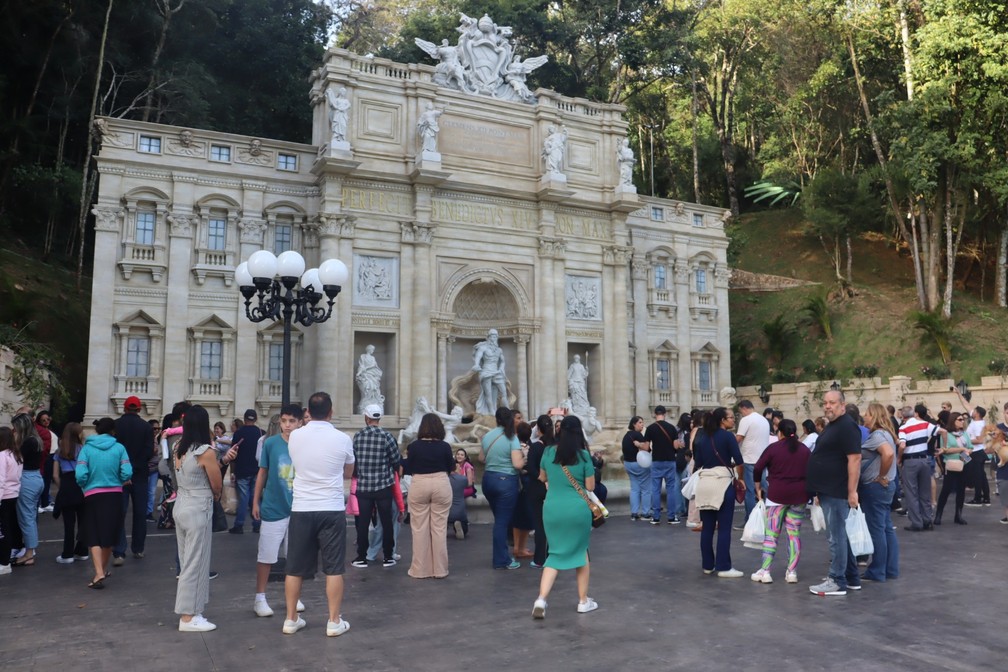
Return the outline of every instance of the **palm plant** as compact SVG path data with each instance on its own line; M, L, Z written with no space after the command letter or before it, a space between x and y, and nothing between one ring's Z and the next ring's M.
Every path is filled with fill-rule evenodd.
M951 359L951 349L952 331L951 324L937 312L916 311L911 314L910 320L916 330L920 330L920 341L922 345L927 346L932 345L936 347L945 365L949 366Z
M802 308L803 312L810 318L813 323L819 326L827 340L832 341L831 318L828 304L824 294L820 293L811 296L807 299Z

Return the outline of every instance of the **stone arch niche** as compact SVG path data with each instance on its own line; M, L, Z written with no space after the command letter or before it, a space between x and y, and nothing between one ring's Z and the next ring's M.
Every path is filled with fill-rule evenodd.
M442 328L439 332L439 358L443 355L444 380L449 381L448 398L451 405L461 406L465 415L474 414L481 389L478 371L473 370L476 345L487 339L489 330L496 329L498 333L498 344L504 355L507 399L510 408L527 400L527 339L523 325L523 316L526 311L521 304L523 292L518 284L493 273L474 273L455 283L454 291L446 292L442 305Z

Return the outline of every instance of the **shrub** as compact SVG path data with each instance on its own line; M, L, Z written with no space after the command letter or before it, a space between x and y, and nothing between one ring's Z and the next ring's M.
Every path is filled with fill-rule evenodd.
M936 380L949 378L951 375L950 370L947 366L943 365L926 366L926 365L921 367L921 373L929 380Z
M777 370L772 373L771 379L773 383L795 383L798 377L792 372L784 370Z
M858 365L853 367L852 373L855 378L874 378L878 373L878 366L871 364L867 365Z
M834 379L837 375L837 370L835 366L824 363L819 363L813 370L818 379L821 380Z
M831 318L829 309L825 295L820 292L809 297L802 307L803 312L809 317L812 322L820 328L827 340L832 341Z
M1000 358L1002 359L992 359L988 364L988 369L991 373L1002 376L1008 375L1008 359Z

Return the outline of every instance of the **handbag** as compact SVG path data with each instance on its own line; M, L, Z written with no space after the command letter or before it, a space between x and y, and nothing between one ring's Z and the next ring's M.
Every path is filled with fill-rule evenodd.
M586 492L577 482L565 465L561 465L562 468L571 485L586 502L591 512L592 518L592 527L597 528L604 524L609 512L593 493Z
M946 472L952 472L954 473L963 471L964 467L963 461L960 459L953 460L945 460L944 464Z
M219 500L213 500L212 532L222 532L228 530L228 523L227 516Z
M735 499L737 503L743 503L745 500L745 483L736 478L735 473L731 468L729 468L715 448L712 437L710 439L712 451L724 467L730 472L733 486L735 490Z

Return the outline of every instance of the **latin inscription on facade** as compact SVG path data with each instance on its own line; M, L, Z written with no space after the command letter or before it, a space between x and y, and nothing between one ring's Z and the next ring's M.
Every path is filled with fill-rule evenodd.
M557 233L564 236L587 238L599 240L611 240L609 221L607 220L561 213L557 213L555 217Z
M433 198L431 217L432 221L468 225L477 225L533 232L538 230L538 216L536 211L504 206L492 203L476 203L444 198Z
M517 167L534 168L532 147L531 130L527 127L508 124L500 122L489 124L474 118L458 117L445 113L440 122L439 146L441 155L469 159L482 163L504 164L511 170Z
M411 198L403 193L380 190L367 189L356 187L343 187L342 192L343 209L357 211L394 216L412 217Z

